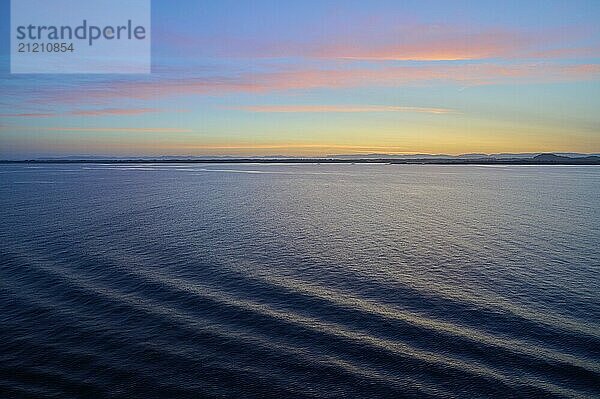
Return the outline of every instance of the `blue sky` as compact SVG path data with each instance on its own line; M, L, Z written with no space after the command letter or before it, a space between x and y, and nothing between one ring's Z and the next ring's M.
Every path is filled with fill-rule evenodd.
M10 75L9 71L9 0L0 0L0 158L76 155L320 155L340 153L432 153L574 151L600 153L600 27L600 1L312 1L153 1L152 36L153 74L147 75Z

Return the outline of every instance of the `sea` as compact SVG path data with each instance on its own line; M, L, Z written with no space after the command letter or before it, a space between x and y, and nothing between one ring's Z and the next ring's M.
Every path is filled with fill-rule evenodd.
M600 166L508 166L344 164L99 164L0 164L0 398L600 398Z

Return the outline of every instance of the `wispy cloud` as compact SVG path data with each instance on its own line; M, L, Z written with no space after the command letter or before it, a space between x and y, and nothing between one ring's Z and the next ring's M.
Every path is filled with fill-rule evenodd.
M344 37L312 47L305 54L312 57L322 58L381 61L457 61L502 59L506 60L527 59L555 59L600 56L600 47L581 46L577 44L586 36L584 30L579 27L569 27L533 32L493 28L483 29L475 31L466 31L462 27L438 25L418 25L395 33L393 29L376 37L360 34L355 37Z
M353 40L340 39L332 43L324 43L307 54L317 58L331 58L361 60L399 61L442 61L475 60L504 57L521 52L531 45L532 39L526 36L510 32L483 32L472 34L460 32L446 28L421 27L420 29L374 40L368 40L364 37L358 37Z
M231 58L282 58L299 57L309 59L336 59L382 61L439 61L555 58L600 56L600 48L580 45L595 28L582 26L567 26L533 30L487 26L472 26L445 24L409 23L379 16L376 22L363 17L345 21L343 26L353 26L351 30L340 27L330 32L326 29L292 39L282 39L275 36L261 38L221 37L217 41L210 38L191 36L176 32L162 31L156 38L159 51L177 51L177 55L185 54L189 57L201 56Z
M59 114L53 113L9 113L7 114L0 114L0 118L45 118L57 116Z
M235 93L262 93L278 91L321 89L334 89L354 87L397 87L408 85L418 85L444 83L451 83L468 86L511 83L509 84L585 81L600 79L600 64L541 63L500 64L487 63L408 65L379 67L325 68L296 67L263 72L208 77L182 76L175 79L167 76L139 80L123 81L90 82L80 88L38 90L35 98L29 101L44 104L49 102L73 105L83 103L100 105L113 102L120 99L136 99L143 100L192 95L225 95Z
M164 112L164 110L153 108L122 109L116 108L111 108L109 109L85 110L76 110L68 113L69 115L80 116L93 116L126 115L138 115L142 114Z
M457 113L454 110L445 108L432 108L418 107L396 106L366 105L362 106L336 105L259 105L257 106L250 106L228 107L230 109L260 113L365 113L396 112L417 113L440 114L444 114Z
M132 116L152 113L171 112L189 112L189 110L171 110L152 108L109 108L107 109L74 110L67 112L45 113L18 113L0 114L0 117L9 118L45 118L71 116Z
M138 128L122 127L51 127L29 126L20 126L0 125L0 130L13 131L41 131L64 132L104 132L127 133L190 133L195 131L191 129L169 128L160 128L142 127Z

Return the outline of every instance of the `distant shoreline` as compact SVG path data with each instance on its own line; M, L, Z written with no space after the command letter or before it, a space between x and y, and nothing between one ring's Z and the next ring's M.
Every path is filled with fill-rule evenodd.
M325 158L232 158L223 159L219 158L209 159L116 159L76 159L24 160L0 160L0 164L132 164L156 163L161 164L248 164L283 164L287 163L324 164L383 164L406 165L600 165L600 157L594 156L572 158L550 154L543 154L530 158L508 158L504 159L492 158L461 159L451 158L419 159L396 159L392 158L370 159L347 159Z

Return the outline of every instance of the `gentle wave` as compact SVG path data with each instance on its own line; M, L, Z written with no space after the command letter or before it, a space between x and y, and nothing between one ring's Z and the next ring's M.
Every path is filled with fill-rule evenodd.
M268 170L239 165L235 169L203 168L213 173L191 173L187 170L160 170L161 178L156 180L153 167L141 165L133 176L116 180L107 169L64 174L56 187L20 185L0 189L0 215L5 222L0 231L0 393L8 397L284 397L377 398L526 397L586 398L600 395L600 347L598 291L592 286L600 259L595 232L597 211L583 200L600 187L588 187L589 176L579 182L568 170L562 180L583 202L561 193L572 205L566 210L556 198L539 203L538 193L556 185L556 171L542 186L538 169L520 190L523 197L534 184L536 206L555 211L553 220L529 208L510 208L523 201L510 195L498 203L496 187L514 185L513 171L490 168L425 169L346 166L270 166ZM34 183L63 172L50 167L29 180L17 170L6 181ZM469 219L477 212L494 221L495 242L479 227ZM471 189L479 184L478 198L462 197L446 185L447 179ZM587 226L588 232L573 230L563 236L563 217ZM239 173L239 178L220 177L222 173ZM531 262L530 269L520 266L523 258ZM488 204L505 207L498 214Z

